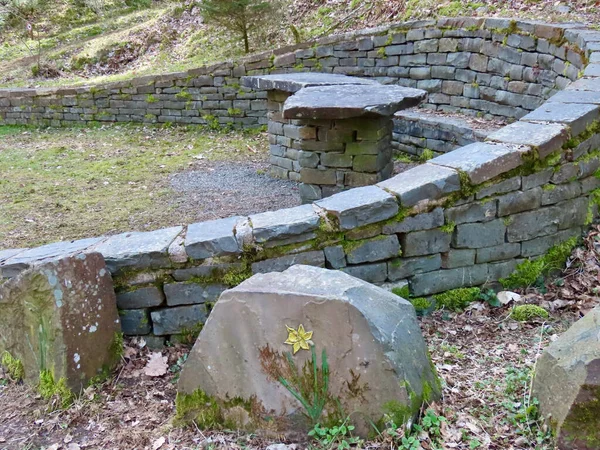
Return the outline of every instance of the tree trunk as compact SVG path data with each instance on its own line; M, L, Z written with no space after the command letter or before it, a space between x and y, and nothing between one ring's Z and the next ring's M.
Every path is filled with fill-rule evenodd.
M248 54L250 50L249 47L249 46L248 27L244 23L243 36L245 49L245 53Z

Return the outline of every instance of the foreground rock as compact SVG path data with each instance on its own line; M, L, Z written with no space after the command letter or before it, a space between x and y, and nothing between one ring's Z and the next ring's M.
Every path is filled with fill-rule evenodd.
M186 363L179 382L178 415L206 426L225 423L228 427L275 430L279 432L306 431L316 422L332 424L349 416L360 434L366 435L369 431L367 420L380 424L384 413L389 413L398 425L413 417L423 403L439 397L439 383L428 356L412 304L377 287L341 272L297 265L281 273L258 274L233 289L224 292L215 306Z
M100 253L69 256L37 264L0 286L0 355L6 352L22 363L26 381L36 384L42 371L49 371L57 383L62 377L74 392L79 392L89 379L114 363L118 333L120 329L112 280Z
M540 412L551 426L557 438L557 444L559 449L600 449L600 307L597 307L577 322L555 342L550 345L537 362L537 366L533 389L534 394L540 402Z

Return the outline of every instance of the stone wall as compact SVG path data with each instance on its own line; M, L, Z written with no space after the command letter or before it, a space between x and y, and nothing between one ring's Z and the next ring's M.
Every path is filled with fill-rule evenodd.
M421 88L430 92L427 108L481 116L518 118L535 109L545 100L580 76L588 57L583 49L586 39L585 31L563 25L552 25L492 18L454 18L403 23L338 35L299 45L253 55L234 63L229 62L189 70L185 72L140 77L127 81L89 87L45 89L0 89L0 124L38 124L55 126L99 122L133 122L255 126L266 123L266 93L253 91L240 85L240 76L280 72L313 71L345 74L373 78L380 82Z
M191 330L205 319L220 292L255 273L283 270L297 263L337 269L374 283L407 281L413 296L427 295L459 287L491 283L510 274L522 260L544 254L550 247L580 233L598 215L600 147L600 32L524 23L517 26L539 31L538 46L554 37L555 30L577 44L590 62L580 79L519 120L487 136L486 142L477 142L451 151L376 185L356 188L303 206L244 217L235 217L148 232L129 232L120 235L57 243L33 249L0 250L0 275L10 278L35 262L76 251L97 251L103 254L114 277L124 333L145 336L156 341ZM372 50L336 50L332 44L332 51L356 52ZM366 40L376 45L371 30ZM509 33L505 43L515 41ZM428 36L421 29L416 36ZM480 29L460 33L480 33ZM312 55L315 49L302 50ZM411 30L400 34L415 35ZM447 70L459 70L448 65Z
M392 145L396 153L404 153L416 156L421 156L425 150L431 150L434 155L448 152L465 145L484 141L489 134L501 127L501 126L494 122L479 119L475 125L474 120L456 115L434 114L421 110L416 110L398 112L395 116Z

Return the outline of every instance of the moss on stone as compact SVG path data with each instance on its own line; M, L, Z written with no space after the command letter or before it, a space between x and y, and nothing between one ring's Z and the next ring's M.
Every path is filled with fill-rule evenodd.
M40 373L38 388L39 393L45 400L56 399L62 409L68 408L73 402L75 397L73 393L67 385L66 378L63 377L56 381L52 371L48 369L44 369Z
M8 351L5 351L2 356L1 363L5 369L12 380L16 381L20 381L25 377L24 368L22 362L18 359L14 358Z
M561 434L565 442L572 442L576 443L583 442L587 448L600 448L600 387L583 385L582 389L586 390L588 401L574 404L572 409L562 425L562 430Z
M510 317L517 321L524 322L528 321L534 318L540 318L547 319L549 316L548 311L541 307L536 305L526 304L528 305L519 305L514 307L510 313Z
M471 303L479 298L481 291L479 287L474 287L470 288L460 288L447 291L433 296L436 302L436 307L439 309L443 307L452 311L461 311Z
M190 394L178 393L175 400L176 412L174 420L176 425L185 425L193 422L201 429L222 429L224 422L222 410L215 398L208 395L203 391L199 389Z
M124 353L124 338L122 332L115 332L109 348L110 356L112 364L116 364L122 357Z

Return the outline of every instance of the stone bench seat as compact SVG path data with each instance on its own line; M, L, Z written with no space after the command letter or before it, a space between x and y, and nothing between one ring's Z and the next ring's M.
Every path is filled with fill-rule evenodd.
M352 187L370 185L389 178L393 172L392 149L392 117L395 112L418 105L426 98L426 91L392 85L385 85L359 78L333 74L302 73L246 77L242 78L242 84L247 87L266 89L268 97L268 125L270 148L271 175L277 177L301 182L300 195L304 203L323 198Z

